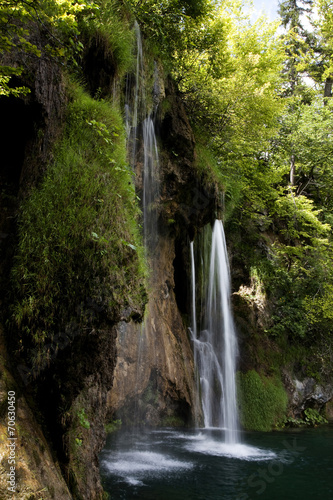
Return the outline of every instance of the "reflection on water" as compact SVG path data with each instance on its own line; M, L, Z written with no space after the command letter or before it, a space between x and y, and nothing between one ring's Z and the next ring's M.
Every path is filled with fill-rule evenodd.
M242 444L230 445L224 442L224 431L219 429L202 429L197 431L164 429L134 432L120 431L109 436L106 447L100 455L101 473L104 488L114 500L122 499L163 500L247 500L255 499L266 500L320 500L333 498L333 430L331 426L319 429L288 432L256 433L243 433Z

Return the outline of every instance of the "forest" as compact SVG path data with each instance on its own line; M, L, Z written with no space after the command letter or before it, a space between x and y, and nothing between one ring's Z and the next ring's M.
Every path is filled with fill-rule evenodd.
M0 5L0 394L14 390L24 402L25 420L32 430L40 451L26 451L21 467L33 470L30 465L32 452L39 471L39 487L44 486L40 453L50 445L49 457L60 469L48 480L49 495L41 498L105 498L99 479L98 455L105 444L105 435L122 424L129 427L134 411L139 425L192 427L203 420L202 409L196 410L195 365L192 349L193 323L203 321L203 271L193 267L193 259L203 260L205 227L216 219L223 220L230 262L231 301L239 344L236 376L240 426L246 430L266 431L326 424L333 416L333 5L330 0L280 0L277 19L272 22L264 15L252 16L251 3L245 0L2 0ZM145 165L155 161L159 186L146 203ZM190 242L199 242L192 256L192 278L196 270L199 282L191 285ZM1 435L5 435L6 400L0 401ZM311 392L295 397L297 385L311 384ZM22 430L18 432L24 448L36 450ZM153 138L152 152L145 154L146 134ZM144 338L146 358L140 350L140 338ZM27 493L37 493L32 478ZM146 127L155 125L156 139ZM141 381L136 368L141 365L143 373Z

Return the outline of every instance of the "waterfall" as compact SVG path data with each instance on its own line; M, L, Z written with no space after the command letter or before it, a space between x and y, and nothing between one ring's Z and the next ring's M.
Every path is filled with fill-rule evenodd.
M202 307L202 321L203 327L199 333L196 324L196 314L195 279L195 268L193 242L191 246L192 284L192 335L194 347L194 356L199 375L202 407L205 427L225 427L225 443L238 443L238 426L235 377L237 350L237 342L230 304L230 273L224 232L221 220L216 220L212 232L210 250L209 265L203 266L202 281L204 287L205 301ZM202 260L207 261L208 256L204 255Z
M125 123L128 145L128 149L130 152L130 163L133 169L134 169L136 161L137 145L139 133L139 129L138 125L139 119L139 107L141 106L145 107L146 102L144 94L144 84L143 82L144 78L143 55L142 41L140 29L137 21L134 22L134 28L136 39L136 57L135 76L134 89L132 89L131 81L132 81L131 75L127 75L126 83L125 102Z
M147 250L152 250L157 242L157 221L156 202L159 192L159 182L158 178L159 166L159 158L154 123L150 115L143 121L143 193L142 197L143 217L144 242Z
M132 109L130 104L131 98L131 87L129 77L128 77L126 90L125 121L131 165L134 171L138 164L142 164L142 195L143 227L144 242L147 251L152 249L157 241L157 223L156 202L159 192L159 157L153 117L151 112L147 111L147 100L145 94L145 84L142 41L140 29L138 24L135 20L134 27L136 38L136 58L135 81L134 89L132 89ZM142 152L138 150L138 144L142 141L143 145ZM140 158L137 157L140 152Z
M157 266L154 251L158 242L157 223L157 201L159 194L159 159L154 120L153 110L148 108L147 103L151 102L146 95L146 86L144 56L141 33L138 23L134 22L134 28L136 39L135 49L136 63L133 75L128 75L126 83L125 122L127 141L128 158L137 180L137 194L141 199L143 240L147 261L151 271ZM147 352L151 353L153 349L148 343L155 333L155 327L150 315L150 310L152 302L151 297L146 307L144 322L136 330L136 339L130 339L135 344L136 370L134 393L133 425L142 424L142 413L144 405L142 398L142 393L146 388L149 381L149 369L145 369ZM154 286L153 280L155 272L151 272L149 285L153 290Z

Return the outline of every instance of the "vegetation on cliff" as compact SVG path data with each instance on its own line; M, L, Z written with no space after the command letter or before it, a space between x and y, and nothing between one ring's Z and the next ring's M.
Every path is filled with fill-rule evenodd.
M123 310L130 308L132 315L140 316L141 305L144 300L144 281L145 267L138 225L140 215L132 179L132 172L126 161L125 133L122 118L116 105L103 101L94 100L75 84L71 91L71 100L66 115L66 125L62 138L54 148L54 160L40 184L30 194L22 205L18 223L18 235L19 241L12 272L15 299L12 315L17 330L20 348L29 350L30 363L35 373L46 367L52 358L56 355L59 332L65 332L69 339L80 329L85 330L106 322L113 323L123 315ZM77 326L72 332L71 323Z

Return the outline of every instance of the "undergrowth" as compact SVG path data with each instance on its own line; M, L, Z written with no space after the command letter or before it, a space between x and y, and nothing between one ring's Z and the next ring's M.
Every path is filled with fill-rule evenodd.
M11 311L10 323L17 331L20 349L24 351L35 373L43 369L57 351L59 339L65 336L71 341L74 334L82 334L105 322L111 323L117 319L123 309L133 310L138 317L145 299L145 269L144 253L138 228L139 211L132 178L132 172L126 161L125 133L121 115L116 105L106 101L97 101L88 96L79 86L73 85L72 90L72 100L67 110L66 125L62 138L55 147L53 164L49 166L43 180L22 205L18 223L18 247L12 272L12 281L15 301Z
M132 14L117 0L96 0L95 5L94 14L89 16L89 19L83 17L79 25L81 33L84 39L84 45L88 48L93 45L104 49L103 56L104 60L111 60L113 68L120 80L126 73L132 69L133 63L133 55L134 33L130 26L133 22Z

